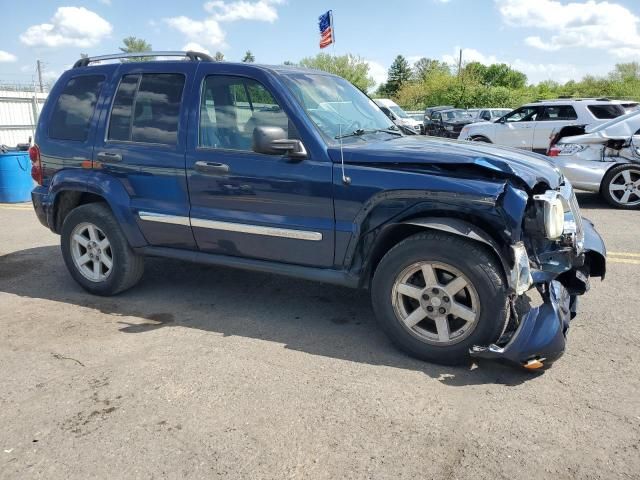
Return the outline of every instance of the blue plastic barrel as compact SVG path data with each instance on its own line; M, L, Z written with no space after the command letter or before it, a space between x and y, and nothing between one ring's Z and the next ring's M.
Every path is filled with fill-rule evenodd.
M0 203L10 203L25 202L30 200L30 193L34 185L31 175L31 163L29 157L28 152L18 151L10 151L6 153L0 153Z

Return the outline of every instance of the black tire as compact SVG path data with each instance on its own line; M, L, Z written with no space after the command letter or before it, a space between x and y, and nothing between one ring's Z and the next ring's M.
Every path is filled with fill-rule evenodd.
M460 364L469 361L469 349L475 345L487 345L496 341L504 331L509 317L507 288L500 265L491 252L480 244L457 236L439 232L428 231L411 236L393 247L381 260L374 273L371 291L373 308L379 323L390 338L399 348L415 357L432 362L450 365ZM401 321L396 314L393 298L393 287L396 279L412 265L422 261L435 262L448 265L460 271L474 287L480 304L479 313L473 328L459 341L450 345L440 345L426 342L413 333Z
M601 183L600 194L607 203L612 206L619 209L629 210L640 209L640 198L634 194L631 195L629 204L621 203L619 199L614 197L610 190L611 181L620 182L615 178L622 172L629 171L633 181L640 179L640 166L633 164L622 164L610 168L604 176Z
M471 138L471 141L478 142L488 143L492 143L489 139L483 136L475 136Z
M69 213L64 221L61 234L61 246L63 258L68 269L74 280L90 293L103 296L109 296L114 295L134 286L140 279L144 270L144 257L135 253L129 245L119 225L108 206L103 203L90 203L76 208ZM102 231L108 239L113 260L113 264L109 274L104 281L91 281L82 274L73 259L71 237L75 228L84 223L89 223L94 225Z

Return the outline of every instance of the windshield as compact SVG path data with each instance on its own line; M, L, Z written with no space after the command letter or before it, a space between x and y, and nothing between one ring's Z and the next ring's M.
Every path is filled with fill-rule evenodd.
M321 74L302 73L298 74L287 74L282 77L310 118L330 142L335 143L336 136L348 134L361 129L368 131L391 129L396 129L394 125L373 101L345 79Z
M402 118L409 118L409 115L397 105L388 107L397 117Z
M626 122L630 119L635 119L637 116L640 120L640 111L633 111L606 122L595 126L585 128L585 133L593 133L598 132L621 123Z
M491 113L492 117L501 117L505 115L511 111L510 109L493 109L495 110L491 110Z
M464 111L462 110L456 110L454 111L449 111L441 113L446 120L458 120L471 118L471 116Z

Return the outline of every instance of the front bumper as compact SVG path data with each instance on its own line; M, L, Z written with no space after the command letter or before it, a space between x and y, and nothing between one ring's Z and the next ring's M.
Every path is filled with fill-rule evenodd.
M514 331L508 332L494 344L487 346L474 346L470 351L471 356L478 358L499 359L524 367L531 368L547 367L563 354L570 321L576 314L577 296L589 290L589 276L604 276L606 268L606 250L602 239L589 220L583 219L584 239L583 265L572 269L552 280L540 278L541 282L536 284L542 296L544 302L535 308L528 307L528 311L520 312L515 308L515 300L513 298L511 312L517 325Z

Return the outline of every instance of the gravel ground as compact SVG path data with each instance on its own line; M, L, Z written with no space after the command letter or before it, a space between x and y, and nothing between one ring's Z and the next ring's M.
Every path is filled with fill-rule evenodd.
M444 367L413 360L393 348L375 324L367 295L335 287L275 276L150 259L141 285L115 298L89 296L72 281L63 264L56 236L39 225L30 207L0 205L0 478L86 479L91 478L360 478L589 479L640 478L640 313L640 213L607 209L595 195L582 194L579 198L585 216L595 221L611 252L606 282L596 281L581 302L579 316L572 322L567 353L549 370L535 375L488 362L463 368Z

